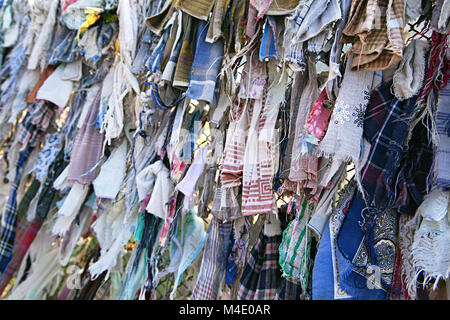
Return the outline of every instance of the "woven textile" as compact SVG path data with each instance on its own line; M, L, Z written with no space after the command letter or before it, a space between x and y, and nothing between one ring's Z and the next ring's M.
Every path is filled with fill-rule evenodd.
M303 200L299 209L298 217L291 221L286 229L283 233L282 241L279 248L279 265L281 266L283 273L283 277L288 277L299 281L303 291L306 291L309 279L310 265L311 262L310 257L311 242L312 238L310 232L307 226L314 208L313 204L308 204L307 200Z
M450 81L445 88L439 91L439 97L438 108L435 117L438 139L438 143L435 161L436 161L434 170L435 178L435 186L450 187L450 166L448 165L450 161Z
M412 114L415 108L415 98L402 101L398 101L391 93L391 89L392 82L384 83L373 91L371 95L369 104L366 111L364 122L364 136L371 144L371 150L366 164L361 172L361 182L364 192L366 204L370 206L376 207L378 211L382 211L386 208L392 205L395 198L395 194L394 190L395 180L400 165L399 161L405 149L405 145Z
M72 156L70 160L68 172L68 181L77 182L84 184L91 182L95 179L96 173L96 166L100 158L103 142L103 136L97 128L96 125L96 119L100 103L100 91L99 91L85 118L85 119L77 133L72 150Z
M197 34L196 51L190 74L189 86L186 95L192 99L201 100L205 101L210 104L213 102L214 94L219 71L223 56L223 41L220 39L212 44L205 41L207 33L207 24L203 22L198 24Z
M419 39L413 39L410 44L404 48L403 54L403 58L394 74L393 79L394 95L400 100L408 99L418 94L422 87L425 74L426 64L426 54L429 48L429 45L427 41Z
M351 7L348 21L343 31L342 41L346 43L353 43L349 52L354 53L354 58L351 64L351 71L368 71L383 70L400 62L402 58L404 18L404 0L365 0L361 1L353 1Z
M232 238L233 224L232 222L223 222L216 218L213 218L209 227L203 255L202 263L199 275L191 297L192 300L213 300L217 299L221 282L224 276L224 273L227 260L227 256Z
M227 9L230 3L230 0L216 0L214 6L211 18L209 24L208 31L205 42L215 43L213 42L217 41L221 37L223 37L222 25L223 25Z
M306 132L305 126L314 103L317 99L319 95L317 80L316 68L311 59L308 59L307 70L302 74L298 76L303 78L293 92L295 98L291 98L291 114L297 113L296 117L291 116L290 130L289 135L294 134L293 141L291 159L288 180L285 180L284 187L290 191L298 194L303 191L314 196L318 192L317 175L318 171L319 157L308 154L301 154L301 147L302 139ZM307 81L303 88L302 82ZM298 106L296 103L298 100Z
M173 86L177 88L184 89L188 88L189 84L190 75L192 64L194 59L195 47L195 37L197 30L198 20L195 20L192 16L184 15L183 18L183 37L181 42L181 46L174 75Z
M196 18L202 20L207 20L215 1L213 0L178 0L177 3L183 11Z
M26 147L29 146L33 147L37 145L41 136L41 133L45 131L48 127L52 118L54 113L52 109L47 102L43 101L38 102L29 105L27 114L24 119L21 123L19 129L19 141L21 145L21 151L25 150Z
M265 236L262 231L259 237L256 244L251 250L249 259L241 277L238 294L238 300L274 300L277 292L278 287L281 281L281 272L278 263L278 258L279 256L278 249L281 239L280 235L269 237Z
M242 192L242 213L244 216L262 213L267 213L272 211L274 200L272 181L275 173L275 141L274 130L280 106L284 98L285 79L282 74L279 82L271 86L267 93L267 97L260 100L256 100L251 118L250 127L248 133L244 158Z
M11 188L8 200L1 218L0 241L0 272L3 273L6 269L11 257L16 233L17 217L17 190L21 181L24 166L32 150L29 146L28 148L20 152L18 161L17 162L14 182Z
M348 60L344 77L331 117L328 129L318 148L318 153L344 162L351 160L355 163L359 162L361 147L361 142L363 134L363 126L364 116L370 97L370 92L373 86L374 78L374 72L366 72L362 73L354 72L350 69L354 56Z

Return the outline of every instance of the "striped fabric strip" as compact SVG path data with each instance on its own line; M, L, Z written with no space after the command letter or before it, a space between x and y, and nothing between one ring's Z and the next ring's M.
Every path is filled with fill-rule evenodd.
M307 225L314 210L313 204L308 204L307 200L303 200L301 206L298 218L290 222L283 234L283 238L279 250L280 254L279 259L279 263L283 271L283 277L289 277L300 281L303 290L306 290L307 284L309 280L310 262L311 237L307 234L308 230Z
M214 217L208 230L208 236L203 255L202 263L199 275L190 300L213 300L217 299L222 279L223 279L227 260L227 255L231 240L233 228L233 221L223 222Z

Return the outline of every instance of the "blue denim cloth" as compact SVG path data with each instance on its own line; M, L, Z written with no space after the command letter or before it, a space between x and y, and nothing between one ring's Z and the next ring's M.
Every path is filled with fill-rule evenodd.
M98 66L98 63L101 59L102 50L110 43L112 38L116 32L118 26L114 23L101 23L96 27L96 40L97 52L98 54L92 57L86 58L93 66ZM80 54L84 55L85 53L82 49Z
M321 238L318 251L315 257L312 275L312 300L335 300L334 293L335 287L334 289L332 251L331 244L329 222L324 229L324 232ZM335 250L339 260L338 267L342 266L342 258L337 247ZM354 298L346 298L338 300L354 300Z

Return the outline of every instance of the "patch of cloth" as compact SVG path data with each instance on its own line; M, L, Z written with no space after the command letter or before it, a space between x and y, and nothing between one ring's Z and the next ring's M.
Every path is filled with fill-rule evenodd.
M400 62L402 58L403 42L403 29L405 24L404 17L404 0L365 0L352 2L348 21L343 31L342 41L345 43L353 43L348 53L354 53L354 58L351 65L351 71L370 71L383 70Z

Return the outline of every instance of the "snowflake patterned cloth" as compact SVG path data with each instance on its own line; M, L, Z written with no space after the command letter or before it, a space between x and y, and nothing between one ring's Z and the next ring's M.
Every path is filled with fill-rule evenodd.
M327 132L319 145L318 150L319 154L339 160L343 162L351 160L356 164L359 160L361 152L361 144L363 133L363 123L365 110L369 101L371 89L376 86L378 78L374 72L354 72L350 70L352 58L351 56L347 63L346 69L342 85L333 110Z

